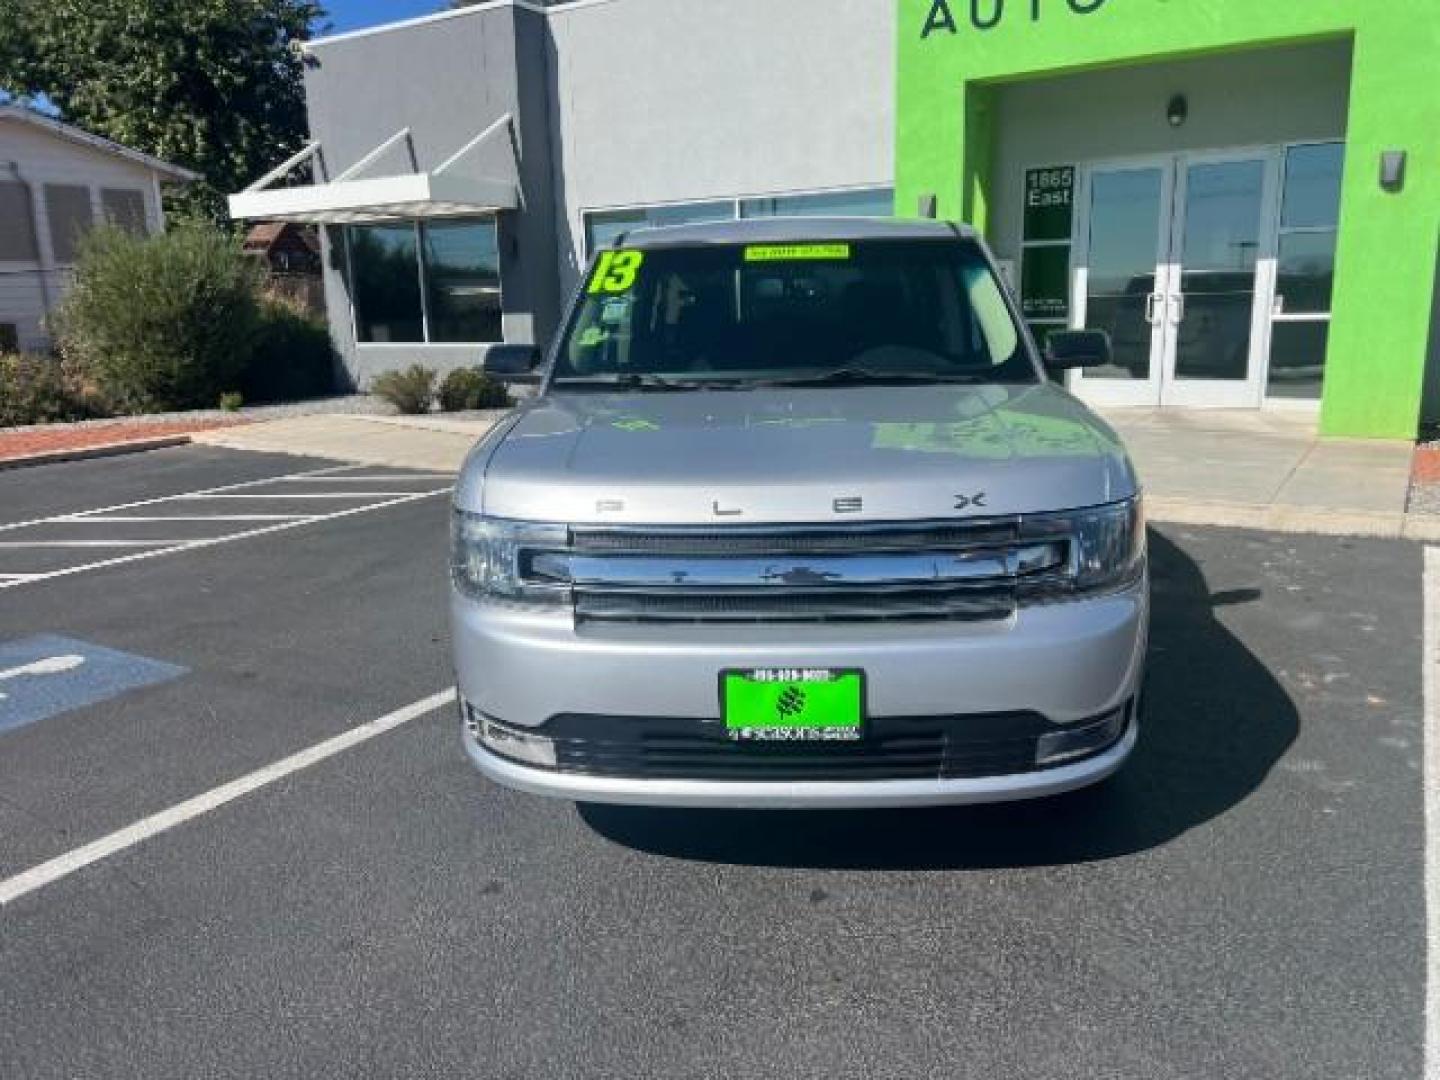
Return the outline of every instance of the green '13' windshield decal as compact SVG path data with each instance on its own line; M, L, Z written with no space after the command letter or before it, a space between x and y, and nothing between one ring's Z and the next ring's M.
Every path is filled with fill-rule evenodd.
M588 290L590 294L627 292L633 288L644 259L643 251L606 251L599 256Z

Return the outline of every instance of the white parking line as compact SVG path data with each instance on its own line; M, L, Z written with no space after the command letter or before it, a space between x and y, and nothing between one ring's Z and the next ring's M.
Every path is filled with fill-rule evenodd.
M452 687L315 745L146 818L81 847L0 882L0 907L106 858L356 746L453 702L457 691Z
M1423 743L1423 774L1425 841L1425 889L1427 950L1426 967L1424 1077L1428 1080L1440 1080L1440 547L1427 547L1424 552L1424 613L1422 637Z
M449 487L402 496L322 515L311 516L216 537L188 541L169 547L147 550L127 555L30 575L14 580L0 580L0 590L30 585L109 567L147 560L174 553L191 551L258 536L266 535L405 504L449 492Z
M454 477L443 473L377 474L372 467L350 464L279 475L0 525L0 552L24 549L144 549L47 571L30 573L0 572L0 590L263 535L399 505L450 492ZM90 538L32 540L13 535L19 530L44 526L89 526L149 524L166 522L235 523L240 531L217 536L188 539L106 539L104 533L92 533ZM233 501L309 502L355 504L336 510L319 506L295 506L285 513L233 513ZM341 490L297 490L295 485L336 484ZM445 486L415 490L415 482L432 483L445 480ZM206 515L197 503L212 503L220 513Z
M316 500L352 500L366 498L381 498L410 493L390 490L386 491L301 492L292 493L284 492L200 494L175 496L173 501L216 500L273 500L277 501Z
M437 473L408 473L404 474L364 475L353 476L347 475L318 476L298 474L277 478L285 482L298 483L316 482L369 483L397 481L449 481L454 479L453 474Z
M178 538L168 540L84 540L80 541L66 540L42 541L0 541L0 549L101 548L132 548L178 546L187 542Z
M268 477L260 479L225 485L188 493L155 497L78 512L0 525L0 533L60 521L71 521L77 518L87 518L112 512L162 504L184 498L190 498L256 487L277 481L282 477ZM320 476L358 468L353 465L343 465L323 468L290 475L303 476Z
M269 522L311 519L315 515L297 514L229 514L221 515L118 516L96 517L64 517L52 519L47 523L58 524L95 524L102 525L114 523L127 524L165 522Z

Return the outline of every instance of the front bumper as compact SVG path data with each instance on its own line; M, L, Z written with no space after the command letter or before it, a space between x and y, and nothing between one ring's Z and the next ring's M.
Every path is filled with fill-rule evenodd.
M585 802L654 806L746 808L887 808L992 803L1053 796L1098 783L1119 770L1136 746L1139 725L1132 721L1120 741L1099 755L1074 764L1023 773L952 780L871 780L796 782L754 781L650 780L588 776L524 765L492 753L467 734L462 736L469 757L482 773L499 784L534 794Z
M719 672L728 668L765 667L862 668L866 673L868 716L902 718L1027 712L1059 732L1138 701L1148 629L1149 587L1144 583L1108 596L1022 608L1009 619L981 622L760 625L575 624L569 614L544 614L475 603L452 593L452 622L460 696L478 712L518 730L545 728L556 719L579 715L717 721ZM1080 762L990 775L821 780L589 775L583 770L551 770L497 755L466 734L466 749L480 770L501 784L568 799L645 804L749 806L894 806L995 801L1047 796L1097 782L1117 770L1136 744L1133 718L1118 741Z

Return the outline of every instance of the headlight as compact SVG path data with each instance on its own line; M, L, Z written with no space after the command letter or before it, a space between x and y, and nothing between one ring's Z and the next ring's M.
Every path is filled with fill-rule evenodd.
M1052 515L1027 516L1022 523L1022 535L1032 538L1068 537L1070 542L1070 563L1067 583L1071 594L1085 595L1125 588L1139 580L1144 573L1146 549L1146 530L1142 499L1137 496L1131 499L1090 509Z
M508 601L528 605L559 606L569 602L570 593L567 587L534 585L524 582L528 561L540 552L565 549L568 539L567 527L487 518L457 509L452 516L451 545L451 574L454 585L462 594L472 599Z

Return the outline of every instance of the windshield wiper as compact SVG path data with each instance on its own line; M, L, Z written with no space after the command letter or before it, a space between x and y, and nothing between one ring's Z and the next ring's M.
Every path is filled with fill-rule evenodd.
M892 384L974 383L987 382L986 376L978 373L902 372L881 372L857 368L842 368L811 375L800 375L760 381L757 385L772 386L828 386Z

